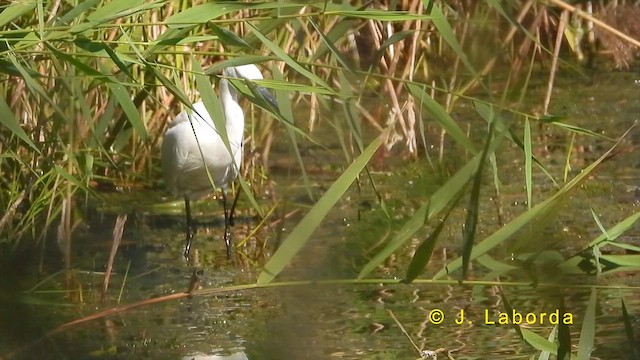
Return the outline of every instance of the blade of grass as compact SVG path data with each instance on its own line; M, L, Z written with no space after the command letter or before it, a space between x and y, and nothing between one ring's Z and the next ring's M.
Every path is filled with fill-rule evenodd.
M562 321L560 321L558 325L558 335L557 358L559 360L571 360L571 334L569 325ZM564 297L560 295L560 303L558 308L559 310L560 316L564 317L566 310L564 302Z
M120 105L130 123L140 138L144 141L148 140L148 136L145 125L136 106L133 102L127 88L121 84L111 83L106 84Z
M532 145L531 132L529 119L525 118L523 143L524 143L525 169L525 182L527 198L527 208L530 209L532 204L532 158L533 160Z
M326 54L326 52L330 50L329 44L333 45L338 43L344 40L344 34L346 34L356 27L357 25L356 21L351 19L344 19L334 25L326 34L323 34L323 41L316 50L309 60L309 62L314 62ZM333 53L333 50L330 51Z
M203 24L209 21L240 10L258 10L281 9L286 8L299 9L308 5L303 3L271 2L240 3L238 2L210 2L190 7L185 10L170 16L165 23L170 27L176 28L198 24Z
M74 20L80 19L80 15L85 12L91 9L95 6L100 3L101 0L87 0L80 2L74 6L67 12L61 16L55 21L55 25L59 26L63 24L67 24Z
M296 132L292 126L286 126L287 133L291 142L293 151L299 166L304 185L306 189L309 199L316 200L312 188L298 144L298 141L296 136ZM279 113L286 119L294 119L291 101L286 92L282 91L278 91L276 94L277 101L279 105L278 108ZM276 66L272 66L272 73L275 80L284 81L284 78ZM288 123L288 120L283 123Z
M591 293L585 313L583 322L578 343L577 356L577 360L589 360L594 347L596 318L596 303L597 293L594 287L591 292Z
M480 191L482 183L482 177L483 171L491 146L494 141L494 131L496 121L492 121L490 125L485 145L475 174L473 178L473 182L472 189L467 210L467 214L463 231L462 273L461 281L465 279L467 274L468 268L470 264L471 252L473 248L479 213L480 199Z
M31 92L37 94L47 101L55 111L63 118L65 118L65 114L59 106L57 102L52 99L49 94L38 81L31 74L27 69L29 68L24 66L17 60L12 50L11 52L7 52L7 56L21 75Z
M363 268L358 275L358 279L361 279L367 275L408 240L430 219L441 211L449 204L450 204L457 198L458 194L473 176L480 160L481 155L479 153L466 164L442 186L433 194L429 201L416 210L412 218L407 221L385 248L373 257ZM498 146L495 141L493 146ZM491 151L495 150L493 147Z
M259 31L257 27L250 22L246 22L247 26L252 29L252 33L261 40L264 45L280 59L301 75L309 79L312 83L317 84L324 88L326 90L333 92L332 88L322 79L304 67L294 59L275 43L270 40Z
M485 253L507 240L514 234L523 227L538 218L543 216L564 200L569 193L574 190L605 160L622 141L630 131L637 125L633 124L608 151L582 171L575 177L553 195L534 207L518 216L510 222L492 234L480 243L476 244L472 251L470 261ZM460 257L451 262L443 269L434 276L434 279L438 279L460 268L462 264L462 258Z
M320 36L323 41L323 43L330 51L335 58L343 67L351 72L355 71L344 58L342 54L335 46L331 40L329 39L312 18L307 19L309 22Z
M266 265L257 280L257 284L266 284L271 282L289 263L309 239L312 234L335 204L345 193L369 161L383 141L389 130L386 131L375 139L365 150L361 155L356 158L353 162L343 173L330 187L292 231L283 242L279 248Z
M78 34L87 31L94 31L98 25L109 22L114 20L131 16L137 13L146 11L164 6L164 1L158 0L148 2L144 0L113 0L111 1L105 2L105 5L97 9L92 13L87 16L87 22L83 22L73 26L67 31L72 34Z
M557 325L555 325L552 329L547 338L547 339L553 346L553 342L557 334ZM549 360L552 353L551 352L542 350L538 357L538 360Z
M249 50L253 49L246 41L233 32L231 31L216 25L212 23L209 23L209 28L218 38L220 42L226 46L233 46L243 48Z
M424 88L417 85L418 84L407 83L406 88L416 100L440 125L457 143L473 154L477 153L476 152L475 148L462 129L458 125L457 123L445 109L428 94L425 92Z
M461 197L462 193L461 191L458 199L456 199L436 228L428 237L425 241L420 244L416 250L407 268L407 272L404 279L401 281L404 283L409 283L416 279L425 269L435 248L438 239L444 227L444 225L451 212L455 207L455 205Z
M0 12L0 27L4 26L10 22L32 11L36 6L38 0L25 0L23 1L16 1L12 2L7 6Z
M40 155L43 155L38 148L33 142L20 125L18 121L15 117L13 112L8 105L4 97L0 96L0 113L4 115L0 117L0 123L8 129L16 136L26 143L30 147Z
M530 345L536 349L552 354L557 354L557 348L556 344L550 341L530 330L526 328L520 328L522 333L522 337L525 342Z
M595 211L591 206L590 209L593 218L601 232L605 237L607 240L611 240L611 239L606 229L602 223L599 217Z
M433 5L430 13L433 23L438 30L438 33L457 55L474 78L478 78L479 76L478 72L477 72L467 56L466 53L456 38L455 33L448 20L443 13L439 3L428 4L432 1L424 0L425 5Z

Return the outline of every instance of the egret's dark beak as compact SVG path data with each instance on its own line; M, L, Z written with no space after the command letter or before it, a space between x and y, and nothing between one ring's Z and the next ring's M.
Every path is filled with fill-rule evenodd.
M277 110L279 107L276 99L270 91L263 87L257 85L256 90L257 94L261 97L262 97L264 101Z

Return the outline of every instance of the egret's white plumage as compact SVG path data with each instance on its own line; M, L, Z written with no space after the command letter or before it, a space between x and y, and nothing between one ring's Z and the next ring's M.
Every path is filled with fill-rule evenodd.
M214 187L222 189L225 205L225 241L229 247L227 236L229 216L226 207L226 191L228 184L237 177L242 160L242 145L244 129L244 113L238 102L238 94L224 77L220 81L220 97L224 118L224 122L229 142L230 152L225 144L215 124L201 100L193 104L193 110L182 111L172 122L164 137L162 145L162 167L165 181L168 188L176 196L184 197L187 216L187 244L184 255L188 255L192 237L193 237L189 201L197 199L213 191ZM261 73L255 64L224 68L223 73L225 77L253 80L264 79Z

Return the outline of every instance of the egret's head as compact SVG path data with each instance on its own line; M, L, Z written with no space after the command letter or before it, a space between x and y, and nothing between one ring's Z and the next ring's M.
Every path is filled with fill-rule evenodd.
M259 69L253 64L248 64L246 65L236 66L232 67L228 67L223 70L223 75L226 77L243 79L250 80L264 80L263 76ZM276 100L274 96L265 88L261 86L256 85L254 89L264 100L272 106L277 109L278 105Z
M248 65L244 65L232 67L228 67L223 70L223 75L227 77L231 77L250 80L262 80L263 76L260 71L255 65L251 64L246 64Z

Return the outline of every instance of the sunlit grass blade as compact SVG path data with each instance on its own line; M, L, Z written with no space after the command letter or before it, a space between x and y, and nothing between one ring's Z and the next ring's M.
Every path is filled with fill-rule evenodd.
M293 8L295 10L308 5L309 4L290 2L257 2L253 3L227 2L209 2L190 7L169 17L166 22L168 26L176 28L196 24L203 24L209 21L237 11L246 9L263 10Z
M79 3L74 6L68 11L56 19L55 25L68 24L74 20L82 19L80 15L96 6L102 0L86 0Z
M0 13L0 27L4 26L10 22L32 11L36 6L38 0L25 0L21 1L14 1L9 3Z
M354 70L350 65L344 58L342 54L335 46L319 27L313 19L309 18L308 20L309 22L320 36L323 41L323 43L330 51L336 60L346 69L353 72Z
M230 145L226 127L225 118L220 100L214 91L213 86L206 75L204 75L204 71L198 61L192 55L191 60L193 64L194 71L194 75L196 82L196 86L207 111L211 116L212 120L217 132L221 137L230 155L232 155L231 147Z
M3 114L0 118L0 123L8 129L12 133L23 141L37 153L41 154L39 149L33 142L23 129L6 102L5 97L0 97L0 113Z
M178 28L167 28L155 41L151 42L149 47L143 52L142 59L147 59L162 49L173 46L185 38L196 26L195 25Z
M178 86L174 84L174 82L169 79L159 70L151 64L147 62L146 66L147 70L153 73L153 74L167 90L173 94L181 103L188 107L192 107L191 103L185 93Z
M604 262L608 262L613 265L624 267L635 268L640 267L640 255L631 255L633 254L625 255L606 255L602 254L604 255L600 255L600 260Z
M479 243L474 246L471 255L472 260L485 253L507 240L514 234L528 224L548 214L558 205L565 200L566 196L573 191L607 158L635 125L626 131L612 147L599 158L588 166L575 177L561 188L555 194L529 210L521 214L498 230ZM459 257L451 262L442 270L435 275L434 279L440 278L460 268L463 260Z
M213 33L217 35L219 40L226 46L233 46L243 48L248 50L252 48L246 41L233 32L221 27L211 23L209 23L209 27Z
M404 41L408 37L413 35L416 32L412 30L405 30L399 31L394 33L385 40L376 51L373 61L372 60L371 65L378 64L384 55L387 49L388 48L397 43Z
M547 339L554 351L556 350L554 342L557 335L557 331L558 327L556 324L552 329L547 338ZM537 359L538 360L549 360L552 353L555 354L555 352L548 351L544 350L542 350ZM530 331L526 329L523 329L523 336L525 330Z
M65 113L51 97L49 93L45 90L41 83L33 77L30 71L28 71L28 67L23 66L16 58L13 52L8 52L7 55L15 67L20 73L25 82L32 93L37 94L47 101L52 108L63 118L65 117Z
M329 51L334 52L330 48L328 44L336 44L343 40L344 34L348 33L352 29L356 26L356 21L352 19L343 19L338 22L327 32L323 34L323 40L327 39L321 43L318 48L308 61L313 62L325 55Z
M269 283L290 263L293 258L310 238L313 233L328 213L349 188L352 183L368 163L375 152L382 143L385 133L379 136L365 149L330 187L292 231L283 242L271 258L257 279L257 284L264 284Z
M245 23L252 29L252 33L261 40L264 45L281 60L285 62L289 66L300 74L308 79L313 83L319 85L325 89L331 91L332 88L323 80L312 72L308 70L294 59L276 44L261 33L257 27L250 22Z
M240 95L241 94L253 104L258 106L272 115L282 123L288 129L294 132L298 135L316 145L328 150L325 146L319 143L306 132L295 124L294 119L287 117L277 109L273 108L264 98L262 95L257 92L256 85L269 85L274 84L274 81L259 80L251 81L242 81L237 79L229 78L229 81L237 91ZM284 86L280 89L287 91L290 89L296 87ZM282 81L277 82L282 84Z
M532 331L527 328L520 328L522 335L522 339L528 344L536 349L548 354L557 354L557 345L553 342L543 337ZM543 359L541 356L539 359Z
M365 265L358 275L359 279L365 277L393 253L409 240L418 230L422 228L427 221L457 199L458 195L473 176L478 166L481 156L482 155L478 154L466 164L432 195L429 201L424 204L414 212L414 215L405 223L392 240Z
M611 141L615 141L616 140L600 133L595 132L591 130L574 125L555 121L550 124L555 126L579 135L585 135L600 139Z
M145 125L136 106L133 102L129 93L123 85L112 83L108 83L107 85L114 96L117 100L126 115L127 119L143 141L146 141L148 137Z
M524 141L519 138L511 128L507 127L503 120L496 124L496 130L499 132L504 134L505 138L514 143L521 151L526 152ZM478 100L474 100L474 109L489 123L495 117L493 114L493 106L489 103ZM540 160L531 153L531 159L555 186L559 188L558 183ZM527 115L526 120L530 119Z
M242 9L246 7L246 5L242 3L216 2L211 2L189 7L188 8L169 17L166 21L167 26L174 28L178 28L198 24L203 24L211 20Z
M606 229L602 223L600 219L600 218L592 207L590 207L590 211L592 216L598 227L607 240L609 240L611 239L608 234Z
M576 255L566 260L561 266L568 268L573 267L573 263L580 258L582 252L587 251L592 247L594 251L598 247L606 245L616 246L629 251L638 251L637 247L627 244L615 242L620 236L630 229L632 229L640 218L640 211L631 215L605 231L595 239L585 246L585 248ZM619 266L631 267L640 266L635 255L604 255L594 252L594 256L595 266L599 269L601 265L599 260L603 259Z
M300 150L298 145L298 141L296 136L296 132L292 126L286 126L287 133L289 137L301 174L309 199L315 199L310 182ZM278 108L278 112L286 119L290 119L292 123L294 120L293 110L290 98L285 91L278 91L276 94L277 101L279 105ZM280 81L284 81L284 77L275 66L272 69L272 73L275 79ZM290 122L288 121L284 121L285 124Z
M591 292L585 313L582 326L578 343L577 356L577 360L589 360L594 347L596 319L596 305L597 293L594 287Z
M518 267L509 264L505 262L498 261L489 255L485 254L485 255L481 256L476 259L478 262L480 264L493 272L502 273L518 269Z
M219 73L225 68L229 67L245 65L250 64L258 64L276 59L276 58L268 56L258 55L247 55L243 54L242 56L235 57L214 63L210 67L206 69L206 74L210 75ZM289 84L294 86L298 84L296 84ZM261 80L266 82L269 80Z
M601 235L600 235L589 243L586 247L591 247L601 243L608 240L614 240L618 238L627 231L632 228L633 228L640 218L640 211L638 211L618 223L612 227L603 231Z
M419 14L406 11L384 10L370 9L362 10L353 8L351 9L345 7L343 3L329 3L323 15L328 16L340 16L358 18L369 20L388 21L396 21L427 20L432 19L432 17L428 15L419 15Z
M55 172L66 180L71 184L77 188L79 188L83 190L88 193L94 193L91 189L86 186L86 184L81 181L75 176L74 176L61 167L57 165L54 165L54 168Z
M478 72L476 71L456 37L455 32L448 20L443 13L439 3L434 3L431 9L431 16L433 23L438 30L439 36L441 36L461 60L464 65L474 78L478 78L479 76ZM429 5L427 0L423 0L425 5Z
M130 9L143 4L146 1L142 0L114 0L107 2L103 3L103 6L99 7L94 11L87 16L87 21L103 21L106 19L110 19L119 17L121 13L125 12Z
M163 0L148 1L142 0L112 0L114 1L105 2L103 6L98 8L87 16L86 21L73 26L68 31L73 34L76 34L84 32L88 30L93 31L95 30L97 25L109 22L119 18L123 18L142 12L163 6Z
M345 73L342 71L337 74L340 82L341 92L340 96L342 100L342 105L345 121L349 127L351 139L354 139L360 151L362 151L364 147L362 136L363 133L361 117L357 112L353 102L354 102L354 97L349 80L346 78Z
M532 146L531 132L530 123L528 118L526 117L524 127L524 135L523 140L524 146L525 166L524 164L525 178L525 183L527 198L527 208L530 209L532 205L532 161L533 157Z

